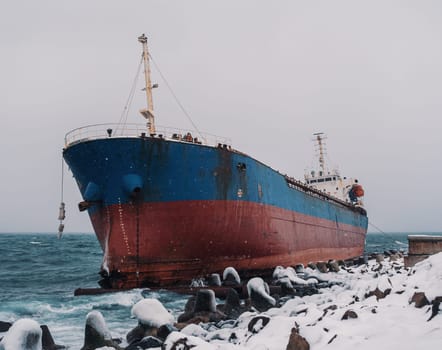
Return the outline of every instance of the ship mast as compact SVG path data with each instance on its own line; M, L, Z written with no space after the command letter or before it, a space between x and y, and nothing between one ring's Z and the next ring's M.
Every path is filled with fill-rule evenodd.
M325 174L326 171L324 154L323 133L315 133L314 136L316 136L317 146L318 144L319 158L319 163L322 174Z
M155 135L156 131L155 128L155 124L153 110L153 104L152 91L153 87L151 83L150 72L149 55L147 43L147 37L143 33L137 40L142 44L143 48L144 74L145 72L145 88L147 100L147 107L139 111L147 120L147 124L150 135Z

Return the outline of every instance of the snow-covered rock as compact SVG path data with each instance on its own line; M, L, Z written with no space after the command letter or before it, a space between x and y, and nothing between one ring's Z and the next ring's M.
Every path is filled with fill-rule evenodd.
M248 281L247 286L247 290L253 306L260 311L264 311L276 305L276 301L269 293L269 288L266 282L262 278L256 277Z
M285 278L289 280L291 284L300 285L307 285L308 283L307 281L297 276L297 274L294 268L290 267L285 268L281 266L277 266L274 271L273 273L273 277L275 280L279 280L283 283L286 283Z
M197 337L189 335L183 334L180 332L172 332L167 338L163 345L162 349L165 350L185 349L200 350L217 350L217 347Z
M442 311L439 310L442 291L442 254L431 257L416 266L411 273L403 267L402 260L391 261L385 259L378 263L374 259L363 265L348 267L337 272L320 273L309 268L305 268L305 275L327 281L326 287L320 289L319 293L302 297L294 297L278 308L273 307L262 313L250 312L243 312L230 328L218 328L213 325L209 326L199 325L207 332L202 332L198 325L193 332L185 331L193 335L199 334L206 344L198 346L214 346L206 349L231 349L240 350L249 349L276 350L287 349L294 327L298 338L306 340L312 350L370 350L374 348L384 349L397 347L403 350L414 350L418 348L435 349L440 348L440 329L442 329ZM261 278L249 280L247 287L249 294L257 294L268 302L273 302L274 298L269 295L267 286ZM433 305L419 309L408 303L415 292L425 292L430 302L435 301ZM274 277L287 278L287 274L284 268L277 268ZM368 294L375 289L384 294L384 298L379 299L374 295ZM264 325L263 319L270 320Z
M0 350L42 350L42 331L39 324L35 321L31 319L24 318L18 320L12 324L8 331L3 338L0 343Z
M102 335L104 339L111 339L111 335L104 318L101 312L95 310L90 312L89 312L86 317L86 325L91 327L96 330L98 334Z
M100 347L109 347L119 349L118 345L113 341L103 316L99 311L94 310L88 313L86 317L84 344L81 350L91 350L96 349Z
M237 271L232 267L228 267L224 269L223 274L223 279L224 283L227 282L228 282L239 285L241 282L240 276L239 275Z
M207 289L202 289L204 290L199 290L197 293L194 307L193 312L199 312L203 311L212 312L216 312L216 303L215 294L213 290Z
M173 315L168 312L161 302L156 299L143 299L137 303L132 307L131 314L138 319L141 324L152 327L159 327L164 324L171 324L175 321Z
M418 291L424 292L426 296L430 301L434 300L437 296L442 296L442 253L438 253L416 264L412 270L412 274L409 278L407 282L409 288L416 288L413 292Z

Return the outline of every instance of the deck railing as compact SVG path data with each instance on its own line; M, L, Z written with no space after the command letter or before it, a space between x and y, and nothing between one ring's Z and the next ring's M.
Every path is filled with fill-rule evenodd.
M131 137L135 138L144 137L151 137L148 133L148 129L145 124L115 124L109 123L107 124L100 124L90 125L74 129L67 133L65 137L65 147L81 142L92 140L110 138L124 138ZM176 141L184 141L213 146L224 145L231 146L231 139L207 133L200 133L190 130L161 126L157 126L156 133L153 137L166 139Z
M348 202L328 194L322 191L315 188L311 187L304 183L291 177L284 175L286 181L288 186L292 188L296 188L301 190L312 195L319 197L326 200L331 201L359 212L366 215L366 210L359 205ZM362 202L358 203L361 204Z

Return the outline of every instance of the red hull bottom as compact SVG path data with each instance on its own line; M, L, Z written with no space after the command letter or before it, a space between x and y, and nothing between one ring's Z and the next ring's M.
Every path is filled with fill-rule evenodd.
M272 271L277 265L288 266L303 263L333 259L347 259L362 255L365 243L366 228L327 220L257 203L236 201L182 201L184 202L148 203L114 205L102 208L91 215L92 223L104 253L102 268L104 287L122 289L153 286L170 286L180 284L188 284L192 279L206 276L211 273L222 273L226 267L232 266L245 276L252 274ZM359 223L361 214L355 212L355 222Z

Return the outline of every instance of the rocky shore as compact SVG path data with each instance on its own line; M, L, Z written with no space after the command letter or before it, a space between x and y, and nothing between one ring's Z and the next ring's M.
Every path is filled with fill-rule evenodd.
M84 343L77 346L81 350L104 349L124 349L128 350L149 349L175 350L192 349L196 350L225 349L291 350L318 349L389 349L395 346L401 346L401 350L421 348L432 349L439 348L442 334L442 321L440 306L442 299L442 253L431 256L412 268L404 267L402 253L390 251L383 254L375 254L366 259L358 259L352 262L334 261L313 263L306 266L276 267L271 280L265 281L259 276L243 282L233 267L227 268L222 275L212 275L208 282L208 286L189 298L184 309L179 315L172 315L157 299L145 298L133 305L130 317L138 319L138 325L127 332L125 339L114 339L102 314L96 310L90 311L85 320ZM12 323L0 322L0 350L57 350L65 347L55 343L48 328L30 319L20 319ZM224 301L217 299L211 287L229 287ZM240 285L244 287L247 292L245 297L238 293Z

